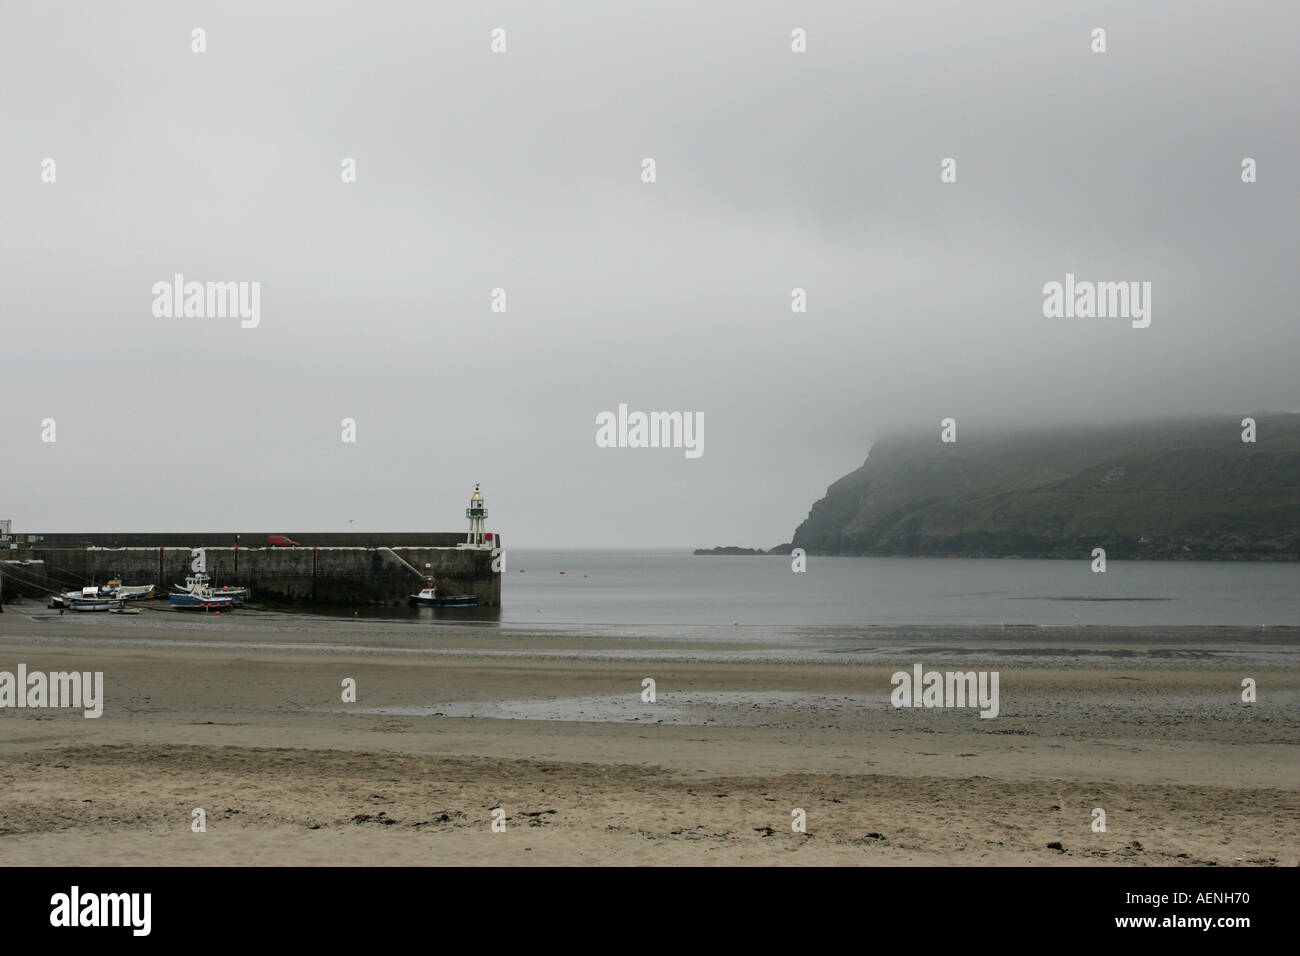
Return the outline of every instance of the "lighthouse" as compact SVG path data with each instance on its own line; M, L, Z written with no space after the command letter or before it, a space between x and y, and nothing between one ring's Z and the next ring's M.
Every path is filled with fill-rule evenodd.
M485 532L485 522L488 512L477 482L466 511L466 516L469 520L469 530L466 542L461 546L467 548L486 549L493 547L491 534Z

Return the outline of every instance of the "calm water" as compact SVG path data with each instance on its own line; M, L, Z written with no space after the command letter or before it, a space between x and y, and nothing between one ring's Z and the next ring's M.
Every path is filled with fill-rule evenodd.
M570 551L510 549L502 589L501 622L527 624L604 624L620 626L742 625L807 626L894 624L1176 625L1300 625L1300 564L1199 562L1109 562L1106 573L1091 573L1089 559L1072 561L809 557L807 573L792 573L789 558L696 556L682 551Z

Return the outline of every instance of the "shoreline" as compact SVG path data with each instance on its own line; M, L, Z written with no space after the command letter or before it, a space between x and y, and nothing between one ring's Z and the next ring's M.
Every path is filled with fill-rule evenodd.
M677 640L522 631L485 637L477 628L439 628L435 635L379 621L360 629L345 621L304 631L304 621L165 621L150 640L68 619L39 622L0 616L0 668L104 671L106 702L98 720L67 711L0 709L0 864L151 861L166 864L313 863L598 863L1294 865L1300 845L1300 656L1292 634L1260 645L1247 630L1232 650L1218 627L1132 632L1104 658L1093 640L1036 656L952 629L894 636L857 652L830 642L720 642L712 651ZM935 668L988 666L1001 672L1001 713L987 721L970 709L895 709L888 703L891 671L916 662ZM206 834L189 832L190 812L200 806L209 814ZM507 833L492 833L490 812L498 802L507 812ZM1258 702L1239 701L1242 676L1258 681ZM1095 806L1108 812L1108 833L1090 831ZM807 834L792 833L789 814L806 810ZM356 680L356 702L341 701L342 679ZM656 680L656 702L640 699L645 677Z

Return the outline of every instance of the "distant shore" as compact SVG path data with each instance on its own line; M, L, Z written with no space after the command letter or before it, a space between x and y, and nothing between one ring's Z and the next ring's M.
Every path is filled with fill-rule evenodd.
M829 557L920 558L988 560L993 559L1020 560L1086 560L1089 552L1074 553L1060 550L1015 552L992 550L945 551L871 550L860 551L804 549L806 555ZM1142 553L1138 551L1118 550L1107 555L1112 560L1124 560L1162 562L1168 561L1258 563L1294 563L1300 560L1300 553L1249 553L1212 551L1196 552ZM769 556L789 555L794 547L789 543L769 549L724 546L694 549L693 555L742 556L758 555Z

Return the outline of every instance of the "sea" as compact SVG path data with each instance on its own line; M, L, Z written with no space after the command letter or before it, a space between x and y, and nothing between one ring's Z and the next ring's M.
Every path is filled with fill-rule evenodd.
M244 608L226 615L179 613L162 604L135 616L74 615L65 620L39 602L21 610L35 621L60 620L63 631L44 633L50 642L76 641L83 630L96 641L318 652L348 650L396 654L458 654L469 648L486 657L517 656L754 660L896 661L899 651L951 658L978 650L1027 661L1104 658L1126 664L1214 663L1218 666L1292 666L1300 641L1300 563L1109 561L1104 572L1093 572L1091 560L1059 560L830 557L810 555L800 573L789 556L718 556L663 549L582 550L511 549L506 552L501 606L469 608ZM469 642L453 647L427 640L435 636ZM19 623L14 639L40 634Z
M807 556L805 572L794 572L790 556L699 556L683 550L509 550L502 585L502 606L493 616L502 623L530 625L851 627L877 625L1300 626L1300 564L1275 562L1108 561L1105 572L1093 572L1091 560L1052 560Z

